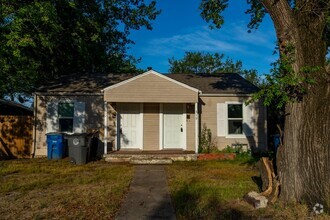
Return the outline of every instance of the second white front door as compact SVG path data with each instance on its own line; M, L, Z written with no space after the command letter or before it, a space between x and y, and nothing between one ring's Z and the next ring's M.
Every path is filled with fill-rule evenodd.
M143 104L135 103L126 103L124 104L119 104L118 109L118 118L120 146L121 149L130 149L128 148L136 149L134 148L142 149L142 141L143 143L142 136L143 138L142 129L142 124L143 126L142 119L141 105Z
M185 148L185 138L186 130L185 132L186 127L185 120L185 109L185 105L183 104L163 104L163 145L164 149L172 149L181 148L181 149Z

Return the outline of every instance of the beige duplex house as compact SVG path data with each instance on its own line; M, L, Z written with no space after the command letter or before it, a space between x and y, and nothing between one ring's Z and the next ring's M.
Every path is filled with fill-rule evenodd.
M161 74L153 70L137 75L124 74L63 76L40 88L35 94L34 112L35 116L34 137L34 148L35 156L47 156L46 133L50 132L81 133L98 131L104 154L108 154L115 151L133 150L138 151L156 151L179 150L197 153L202 126L206 127L211 130L213 143L220 149L239 144L255 150L265 150L267 143L266 109L260 101L246 105L245 103L258 88L237 74L218 74L214 75L196 74Z

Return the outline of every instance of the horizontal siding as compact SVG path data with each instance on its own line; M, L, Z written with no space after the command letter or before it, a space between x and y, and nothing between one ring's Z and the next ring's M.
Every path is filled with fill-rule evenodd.
M100 138L102 139L104 131L104 124L103 126L104 118L103 110L104 106L103 98L100 94L99 96L66 96L37 96L37 112L36 117L37 121L36 134L36 151L35 156L47 156L46 137L46 119L47 111L46 109L47 103L57 101L57 102L64 99L67 100L71 100L76 101L85 102L85 109L86 113L85 124L87 132L100 131ZM113 122L114 118L109 116L110 122L108 123L110 128L109 131L109 135L113 135L115 132L114 128L115 123ZM114 141L114 138L109 138L109 140Z
M202 102L201 117L201 126L206 125L206 127L210 129L212 133L212 140L216 143L218 148L221 149L225 148L227 145L232 146L230 145L239 143L243 144L247 144L251 147L257 150L267 150L267 135L265 107L259 102L255 103L255 114L256 124L254 128L254 136L249 137L245 138L235 138L217 137L217 103L223 103L231 101L236 102L245 102L248 97L201 97Z
M143 139L144 143L143 146L143 150L159 150L159 104L155 103L148 103L144 104L143 127L144 134L143 135Z
M161 103L193 103L198 101L198 93L189 89L172 82L156 75L152 74L149 74L135 80L111 89L105 90L104 93L104 100L110 102L131 102L154 103L156 102Z

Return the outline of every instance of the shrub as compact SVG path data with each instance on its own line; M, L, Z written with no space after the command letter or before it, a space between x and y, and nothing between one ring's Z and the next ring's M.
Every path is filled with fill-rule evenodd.
M212 139L212 134L211 130L206 127L205 123L204 123L202 128L200 141L199 146L199 153L206 153L217 152L219 151L216 146L216 142L215 139Z

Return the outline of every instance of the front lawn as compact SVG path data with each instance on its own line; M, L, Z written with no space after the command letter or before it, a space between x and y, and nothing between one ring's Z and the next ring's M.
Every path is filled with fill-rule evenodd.
M106 219L112 219L120 207L120 203L124 194L128 189L133 173L133 167L129 165L113 165L104 161L93 162L80 166L70 164L68 160L49 161L45 159L32 159L25 160L0 161L0 213L1 219Z
M167 167L168 182L172 200L175 210L178 219L269 219L310 219L311 214L311 210L308 210L307 206L298 204L284 204L279 202L264 209L256 210L242 199L245 194L251 191L259 192L258 182L260 186L259 174L258 170L248 158L240 158L230 161L206 161L184 162L178 162L168 166ZM328 215L325 214L316 216L312 219L328 219Z

